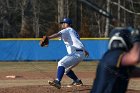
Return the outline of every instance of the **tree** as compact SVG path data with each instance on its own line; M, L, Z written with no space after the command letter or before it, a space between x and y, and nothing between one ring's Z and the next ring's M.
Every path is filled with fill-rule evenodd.
M35 37L39 37L40 28L39 21L40 17L39 19L40 9L40 3L41 5L40 0L33 0L33 30L35 34Z
M69 17L69 0L58 0L58 22L60 22L60 20L61 20L65 17Z
M22 17L21 30L19 34L19 37L34 37L35 34L33 30L33 18L32 20L33 14L33 13L32 9L33 11L32 7L33 8L32 4L32 0L22 0L22 8L21 6L22 12Z
M70 17L73 21L73 27L77 30L78 30L81 35L81 37L107 37L110 30L113 26L111 27L112 23L104 16L99 13L94 9L85 4L79 0L0 0L0 37L41 37L47 33L48 35L53 33L58 32L59 28L59 24L58 26L59 21L65 17ZM94 5L95 4L101 8L111 13L112 15L120 20L120 22L117 26L130 26L136 27L136 28L140 26L140 1L138 0L90 0L86 0L84 1L88 1Z
M0 0L0 37L17 37L17 34L19 30L20 25L19 27L19 25L20 21L16 21L20 19L20 12L18 0Z

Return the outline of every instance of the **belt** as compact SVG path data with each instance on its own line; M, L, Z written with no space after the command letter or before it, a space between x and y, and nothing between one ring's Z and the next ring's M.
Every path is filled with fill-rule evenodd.
M80 51L83 52L83 50L81 49L76 49L76 51Z

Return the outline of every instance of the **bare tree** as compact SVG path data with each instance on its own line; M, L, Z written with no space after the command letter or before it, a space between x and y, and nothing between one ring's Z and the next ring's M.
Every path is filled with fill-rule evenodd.
M109 33L109 18L106 18L106 19L105 32L105 37L107 37ZM107 0L107 9L106 7L107 12L110 12L110 0Z
M60 21L64 16L64 9L63 11L64 5L64 0L58 0L58 22L60 22Z
M58 22L64 18L65 17L69 17L69 0L58 0Z
M8 30L9 26L8 19L8 13L7 4L5 3L8 3L3 1L3 0L0 0L0 31L3 33L1 33L3 38L4 36L5 38L6 30Z
M35 34L33 30L33 21L32 16L33 18L32 5L32 0L22 0L22 7L21 5L22 13L22 17L21 30L19 34L19 37L34 37Z
M39 33L40 29L38 28L40 28L39 23L39 18L40 8L40 4L39 0L33 0L33 16L34 14L33 19L33 28L35 35L35 37L39 37Z
M110 23L108 19L106 21L106 17L103 16L94 9L85 4L80 1L82 0L0 0L0 37L41 37L46 33L51 34L57 32L59 27L58 26L58 22L65 17L69 17L72 18L73 22L73 27L75 28L81 33L82 37L107 37L110 29L111 27ZM140 23L140 2L139 0L133 1L135 0L88 0L91 4L95 5L94 4L98 6L104 10L105 9L109 12L115 17L119 19L123 24L125 26L130 26L139 27ZM119 25L117 26L122 25L122 24L117 24Z

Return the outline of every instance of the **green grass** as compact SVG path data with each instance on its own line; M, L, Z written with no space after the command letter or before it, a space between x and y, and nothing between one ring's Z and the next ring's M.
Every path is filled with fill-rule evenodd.
M19 72L26 71L35 71L39 70L46 71L56 71L57 67L57 62L0 62L0 72L11 71L15 71ZM92 71L96 69L97 63L98 62L81 62L78 66L74 68L74 70L79 71Z

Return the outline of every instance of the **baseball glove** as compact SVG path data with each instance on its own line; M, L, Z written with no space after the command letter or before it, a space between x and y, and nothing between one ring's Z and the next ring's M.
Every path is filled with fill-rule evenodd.
M40 46L42 47L50 45L49 44L49 40L47 36L43 36L43 37L40 41Z

